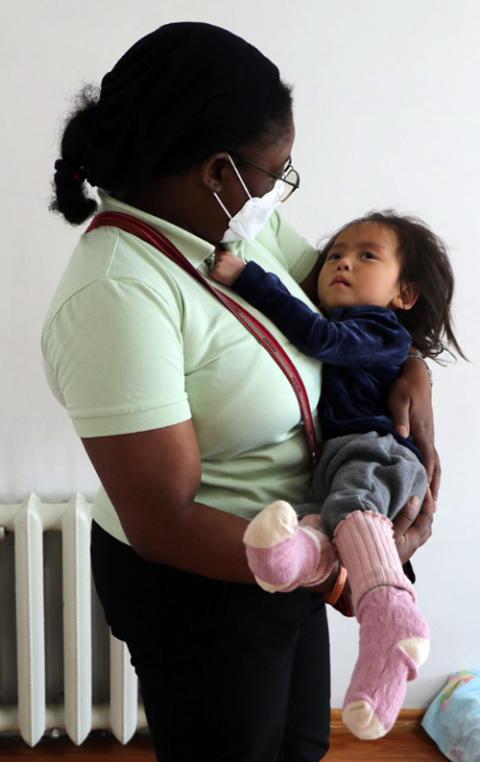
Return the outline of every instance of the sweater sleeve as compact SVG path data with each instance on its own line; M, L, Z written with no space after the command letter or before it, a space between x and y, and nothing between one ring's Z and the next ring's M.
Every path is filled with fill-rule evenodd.
M232 286L233 290L272 321L296 347L312 358L336 365L351 367L373 367L403 363L407 357L411 344L410 334L403 328L392 310L367 305L334 310L331 319L326 319L291 294L276 275L266 272L254 262L249 262Z

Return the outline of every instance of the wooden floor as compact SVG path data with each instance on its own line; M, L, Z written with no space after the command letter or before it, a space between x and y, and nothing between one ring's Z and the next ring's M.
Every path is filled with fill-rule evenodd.
M359 741L348 734L336 734L332 736L331 749L325 758L326 762L409 762L414 760L424 762L436 762L447 759L433 742L421 729L411 734L392 734L385 738L374 741Z
M105 762L109 759L118 759L122 762L156 762L148 739L142 738L136 739L125 748L113 740L105 738L95 738L87 741L78 747L63 739L42 741L32 750L23 743L0 740L0 762L55 762L60 756L63 762ZM333 734L331 749L324 759L328 762L409 762L416 760L423 762L432 762L446 759L421 729L410 733L392 733L387 737L374 742L359 741L341 732Z

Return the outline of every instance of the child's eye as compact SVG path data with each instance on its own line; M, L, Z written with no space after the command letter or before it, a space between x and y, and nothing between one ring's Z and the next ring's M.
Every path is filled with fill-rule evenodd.
M340 255L336 252L330 252L327 257L327 261L335 260L340 258Z
M370 251L365 251L363 252L362 252L361 256L366 259L377 259L376 255Z

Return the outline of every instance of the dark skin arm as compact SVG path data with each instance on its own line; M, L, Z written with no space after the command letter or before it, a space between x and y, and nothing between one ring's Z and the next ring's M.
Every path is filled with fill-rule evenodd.
M117 512L128 539L138 554L146 561L164 563L189 572L231 582L254 582L247 564L242 539L247 524L246 520L193 501L200 483L201 465L197 441L191 420L156 430L124 435L88 438L81 440L103 485Z
M136 552L146 561L164 563L183 570L224 581L253 584L255 580L247 564L242 537L248 524L246 520L195 502L193 497L200 483L200 459L195 435L191 420L177 425L140 433L116 436L87 438L82 441L95 469L116 509L126 535ZM315 590L327 595L333 587L338 570L334 568L330 577Z
M434 445L434 436L433 415L431 401L431 385L424 364L416 359L410 359L405 364L403 372L392 387L389 399L390 408L397 430L404 436L412 434L420 450L427 473L429 489L422 505L417 501L410 501L394 521L394 530L397 547L402 561L408 560L415 551L431 537L433 518L436 508L441 475L441 469L439 457Z
M246 562L242 538L248 521L194 501L200 483L201 465L198 446L192 422L186 422L160 429L132 434L84 439L83 443L92 463L118 514L126 535L136 552L147 561L165 563L180 569L216 579L242 583L253 583L253 577ZM410 501L395 522L395 537L402 562L406 561L412 554L430 536L433 511L432 504L425 501L420 513L418 502ZM337 577L335 568L329 579L315 590L328 595Z
M201 466L196 438L191 420L174 426L132 434L82 439L84 446L118 514L127 537L135 551L146 561L164 563L186 571L221 580L239 583L255 583L247 564L242 537L248 524L246 520L195 502L194 497L200 483ZM339 569L335 566L330 576L314 590L327 595L333 587Z

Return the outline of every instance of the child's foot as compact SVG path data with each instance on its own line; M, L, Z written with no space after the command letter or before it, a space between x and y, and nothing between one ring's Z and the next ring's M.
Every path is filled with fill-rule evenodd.
M244 536L248 563L259 585L265 590L272 592L280 591L287 592L303 585L313 585L320 582L328 576L336 559L336 553L326 534L321 529L320 517L310 516L306 517L299 522L295 511L290 504L284 501L275 501L260 512L249 524Z
M386 586L376 588L365 594L359 604L357 618L360 624L360 640L359 655L344 702L343 721L359 739L373 739L382 737L391 729L395 722L403 702L406 690L406 682L415 678L419 668L427 659L430 643L430 634L428 625L408 592L398 588Z

